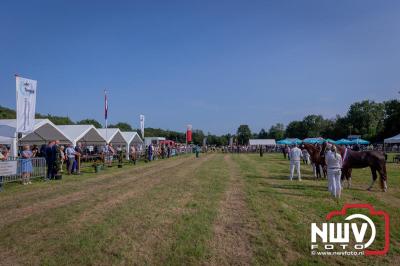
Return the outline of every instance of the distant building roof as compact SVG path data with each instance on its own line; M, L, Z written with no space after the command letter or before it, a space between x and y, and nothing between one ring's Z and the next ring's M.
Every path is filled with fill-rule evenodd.
M276 145L276 143L275 139L250 139L249 142L250 146L256 145L271 146Z

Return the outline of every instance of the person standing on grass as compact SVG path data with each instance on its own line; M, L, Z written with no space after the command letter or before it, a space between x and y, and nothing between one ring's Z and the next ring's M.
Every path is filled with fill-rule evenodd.
M60 158L61 162L60 171L62 174L63 170L63 166L64 162L66 159L65 152L65 148L64 146L60 146Z
M131 145L130 150L130 157L134 165L136 165L136 159L137 161L136 153L136 149L134 145Z
M73 144L69 144L65 152L68 162L68 175L71 175L73 170L73 166L74 166L76 152L72 145Z
M76 163L76 170L77 174L80 174L80 167L81 169L80 162L80 155L83 154L82 144L80 142L78 143L77 144L75 148L76 154L76 159L75 157Z
M49 141L47 146L45 149L45 157L47 165L47 176L46 181L52 179L54 176L54 169L55 155L53 149L54 143L55 145L54 141Z
M301 181L300 162L302 156L302 152L298 147L296 143L294 147L294 148L291 149L289 154L290 160L290 181L291 179L292 181L295 168L296 168L297 172L298 180Z
M32 163L32 159L31 159L33 155L32 151L30 149L29 145L25 145L22 152L21 153L22 160L21 161L21 165L22 179L23 185L31 184L30 178L31 174L33 171Z
M259 149L260 157L263 157L263 147L264 146L260 145L260 151Z
M328 189L335 198L338 199L341 197L341 177L342 159L341 155L337 152L336 146L332 145L330 149L330 152L327 152L325 156L325 160L327 165L328 185Z
M150 145L148 147L148 160L151 161L153 160L153 146L150 142Z

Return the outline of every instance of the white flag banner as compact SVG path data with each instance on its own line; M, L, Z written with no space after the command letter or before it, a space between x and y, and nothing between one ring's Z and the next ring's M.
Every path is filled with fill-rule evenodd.
M140 127L142 138L144 138L144 127L145 117L144 115L140 115Z
M37 81L24 78L17 76L16 79L16 103L17 123L16 132L25 133L29 133L33 132L35 123L35 115L36 97Z

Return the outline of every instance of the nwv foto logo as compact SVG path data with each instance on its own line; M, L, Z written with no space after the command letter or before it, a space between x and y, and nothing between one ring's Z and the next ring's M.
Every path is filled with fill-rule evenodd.
M369 255L383 255L387 253L389 249L389 235L390 237L389 215L383 211L375 211L372 205L368 204L345 204L342 210L330 212L326 217L326 221L330 221L335 216L344 216L343 222L326 222L321 224L313 223L311 225L311 249L313 255L357 255L352 253L343 251L357 251L362 254ZM374 243L376 237L377 231L374 223L370 217L375 216L383 216L385 225L385 230L384 235L385 241L384 248L380 250L372 250L366 249ZM369 209L369 216L365 215L358 213L347 216L347 209ZM356 219L363 222L360 224L355 222ZM366 234L368 230L371 234Z

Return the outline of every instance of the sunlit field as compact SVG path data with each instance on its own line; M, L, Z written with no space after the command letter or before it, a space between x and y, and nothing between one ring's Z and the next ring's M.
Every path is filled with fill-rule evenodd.
M361 264L378 265L400 265L400 164L388 163L388 192L382 193L378 181L371 192L365 190L372 180L369 169L353 170L353 188L344 190L342 199L338 202L332 199L327 190L327 180L315 181L309 165L302 165L303 180L288 181L289 162L283 159L281 154L264 154L264 158L256 154L212 154L201 154L198 159L191 155L135 165L126 165L121 170L114 167L96 174L86 173L80 176L66 176L60 181L45 182L38 180L31 185L7 184L4 192L0 193L0 265L136 265L331 265L357 265ZM372 203L376 209L387 211L391 217L391 247L387 256L377 257L311 256L310 251L310 223L323 222L328 212L341 209L344 203ZM377 245L382 244L383 239L378 237Z

